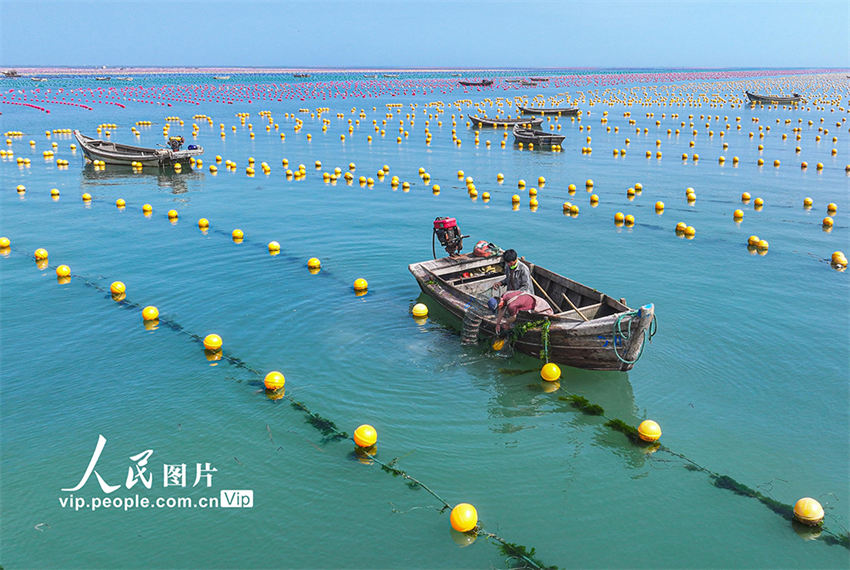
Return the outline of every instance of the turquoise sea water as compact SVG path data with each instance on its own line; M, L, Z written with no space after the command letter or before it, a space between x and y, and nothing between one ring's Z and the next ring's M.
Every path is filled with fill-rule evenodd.
M473 503L485 530L530 549L545 564L567 567L848 567L850 550L829 540L846 534L850 521L850 376L850 290L847 273L829 267L832 251L850 251L846 218L850 193L846 75L760 77L683 77L654 91L653 82L465 91L410 74L417 88L389 95L397 79L387 78L363 95L255 99L292 79L259 74L237 82L235 103L177 101L214 84L207 75L139 78L172 106L121 99L123 106L84 102L93 109L37 102L52 112L0 104L0 132L18 131L0 162L0 233L13 243L0 265L1 562L4 567L298 567L345 568L506 567L514 564L485 536L461 549L438 500L353 453L351 440L327 441L287 399L271 400L262 392L262 374L277 369L286 375L286 395L350 434L364 422L378 430L378 460L391 461L450 503ZM659 331L629 374L564 369L558 389L540 382L538 360L461 346L455 323L420 292L406 265L430 258L431 221L446 214L457 218L470 246L480 238L516 249L532 261L635 305L655 302ZM559 153L500 147L503 130L482 129L478 146L464 114L476 112L464 102L429 121L432 143L424 143L430 103L564 96L580 99L581 121L559 118L565 149ZM44 134L65 127L94 135L98 125L115 123L110 139L149 147L163 142L161 127L172 117L170 133L204 146L203 167L181 172L87 167L70 134ZM812 496L826 507L826 532L816 538L757 501L718 487L707 473L664 449L650 453L558 397L577 393L632 426L649 417L660 423L666 448L784 504ZM827 92L832 102L792 109L732 107L727 102L664 106L658 95L737 93L751 87L800 87L810 99ZM253 490L253 508L63 508L59 499L219 497L222 490ZM48 99L32 89L108 89L89 78L53 78L41 85L3 82L31 98ZM108 439L95 469L117 492L103 493L94 475L74 494L101 434ZM151 487L125 485L132 457L147 450ZM209 361L196 337L220 334L227 359ZM163 464L187 465L186 487L163 487ZM323 182L321 172L355 163L354 184ZM162 321L154 331L143 326L139 306L157 305ZM341 92L345 78L316 76L304 83ZM766 256L750 254L745 243L751 233L770 241ZM408 312L417 299L432 308L428 322L417 325ZM307 166L305 180L287 180L281 159ZM115 303L106 291L115 279L127 284L126 304ZM235 172L207 170L217 154L238 164ZM695 240L680 239L672 230L679 220L697 228ZM645 102L627 107L613 98L633 88ZM820 228L830 201L839 206L831 233ZM519 179L538 189L539 210L532 211ZM471 201L457 170L473 178L480 197ZM49 266L39 270L31 256L41 246L49 251ZM61 263L72 267L70 283L58 284L54 270ZM614 226L617 211L636 216L635 228ZM198 463L218 470L193 488ZM744 190L766 202L762 211L740 201ZM370 282L367 295L355 296L351 283L360 276ZM574 219L561 213L567 199L581 208ZM599 205L591 208L586 180L593 179ZM410 183L409 192L390 187L392 175ZM640 182L644 192L630 202L625 190ZM319 274L307 272L306 259L322 260ZM283 253L270 257L266 243L279 241ZM452 112L457 116L459 147L452 142ZM256 158L257 175L244 174L249 157ZM298 110L328 107L321 119ZM152 120L136 139L129 127ZM360 175L376 178L373 188L358 185ZM230 240L233 228L244 230L244 243ZM195 225L202 216L212 223L206 234ZM397 144L399 119L410 135ZM172 225L165 215L173 207L181 217ZM698 194L692 206L684 197L689 186ZM279 128L265 131L267 110ZM375 174L386 163L390 173L380 182ZM740 225L731 218L736 208L745 210ZM383 137L371 127L387 119ZM56 156L42 158L56 141ZM772 128L759 140L758 125Z

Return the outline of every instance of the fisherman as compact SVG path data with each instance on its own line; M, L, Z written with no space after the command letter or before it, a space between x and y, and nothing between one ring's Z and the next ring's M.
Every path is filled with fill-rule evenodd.
M521 291L533 295L534 291L532 283L530 271L527 265L517 260L517 252L513 249L507 249L503 255L503 261L505 273L505 279L497 284L497 286L505 286L508 291Z
M505 293L498 302L498 310L496 324L496 332L497 336L501 332L503 319L507 329L511 327L516 318L519 311L530 311L536 314L545 315L553 315L554 311L546 300L542 298L532 294L517 290ZM509 314L505 319L505 313Z

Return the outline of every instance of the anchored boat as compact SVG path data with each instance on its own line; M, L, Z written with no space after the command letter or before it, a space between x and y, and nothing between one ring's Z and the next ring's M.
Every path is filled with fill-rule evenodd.
M492 85L495 81L488 79L484 79L478 82L472 81L467 81L459 80L458 83L463 86L488 86Z
M527 125L529 128L541 125L543 120L537 117L533 118L492 118L469 115L468 113L468 118L473 122L473 126L477 124L479 128L484 126L497 128L518 125Z
M203 154L203 148L195 145L189 145L185 151L180 148L183 142L182 137L172 137L169 141L169 148L148 148L126 145L92 138L81 134L78 130L74 130L74 135L88 161L101 160L108 164L129 166L136 162L146 166L154 165L161 166L189 160L192 157Z
M751 103L770 104L795 105L803 101L802 96L794 92L791 96L763 95L754 94L748 91L744 91Z
M529 144L530 143L536 146L543 146L560 145L565 136L524 127L518 124L513 127L513 133L515 137L515 143Z
M596 370L630 370L641 356L646 342L654 333L655 308L651 303L634 310L627 306L624 299L617 300L599 291L539 266L520 260L530 269L536 295L547 300L556 314L547 316L527 311L520 311L509 335L516 349L527 354L574 367ZM408 266L421 289L463 322L463 342L472 344L481 339L496 337L496 315L488 306L495 284L504 280L502 254L483 257L458 254L462 244L462 237L453 218L439 218L435 223L435 234L450 253L449 257L419 262Z
M517 105L517 107L521 113L530 115L534 114L541 115L552 115L575 116L579 114L579 108L577 107L542 108L528 107Z

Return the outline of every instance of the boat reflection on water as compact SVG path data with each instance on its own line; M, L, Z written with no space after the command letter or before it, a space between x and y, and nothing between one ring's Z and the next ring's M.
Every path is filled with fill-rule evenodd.
M83 187L103 187L111 185L125 184L130 179L135 179L142 183L148 184L152 178L156 179L157 187L173 194L183 194L201 189L205 173L199 169L195 170L187 168L180 172L176 172L170 167L161 168L153 167L147 167L136 173L131 167L116 166L112 165L103 170L96 169L90 162L83 167L81 185Z
M561 365L561 377L558 383L543 382L540 375L542 360L517 352L512 352L508 344L500 351L493 350L489 341L482 340L476 345L461 346L454 335L462 328L462 323L432 298L422 292L416 300L429 306L429 325L444 327L449 347L456 342L457 356L448 366L461 367L481 382L475 382L475 386L492 393L488 406L491 432L508 434L532 427L540 422L529 418L557 415L561 421L565 439L574 434L591 434L593 444L603 447L624 458L630 468L641 468L656 446L641 446L633 444L624 434L605 425L609 419L618 419L635 428L643 419L638 413L628 372L587 370ZM585 414L567 399L571 395L579 396L603 408L605 417Z

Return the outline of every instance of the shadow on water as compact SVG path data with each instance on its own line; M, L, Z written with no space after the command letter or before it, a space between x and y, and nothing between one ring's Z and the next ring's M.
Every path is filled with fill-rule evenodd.
M593 444L610 449L623 458L632 467L642 467L650 449L634 445L626 435L604 424L613 417L631 426L641 423L627 372L587 370L561 365L561 379L556 382L544 382L539 373L544 361L518 352L511 352L507 346L497 353L491 346L492 339L480 339L476 346L461 346L459 334L463 323L426 293L421 293L415 301L425 303L429 308L428 319L456 337L458 354L466 352L466 369L486 380L486 389L494 392L487 409L491 418L509 420L492 428L501 433L510 433L526 427L508 421L512 418L527 418L555 414L564 416L564 436L568 437L572 427L577 431L593 428Z
M200 170L194 170L187 166L182 172L175 172L171 166L157 167L146 167L136 173L133 168L128 166L110 165L104 170L95 169L91 164L86 164L82 172L81 187L91 187L99 189L105 186L121 184L132 178L144 183L150 182L155 177L157 186L173 194L184 194L194 190L200 190L204 177L204 172Z

